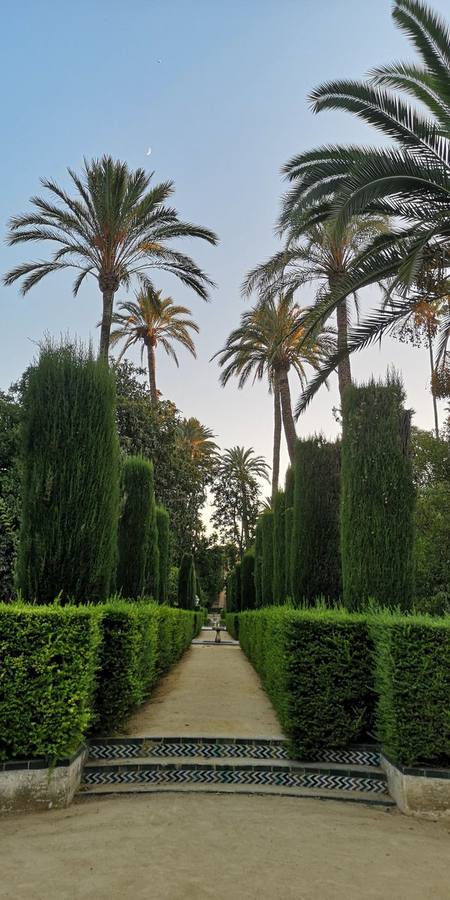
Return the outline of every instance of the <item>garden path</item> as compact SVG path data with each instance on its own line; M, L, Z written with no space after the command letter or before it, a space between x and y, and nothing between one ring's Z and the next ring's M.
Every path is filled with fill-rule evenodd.
M165 737L193 736L200 737L222 737L283 738L284 736L268 697L261 685L258 677L239 646L227 635L222 634L223 645L217 646L213 644L214 632L203 629L197 641L211 641L211 644L193 643L180 661L158 685L147 703L140 707L127 723L121 734L136 737L160 736Z

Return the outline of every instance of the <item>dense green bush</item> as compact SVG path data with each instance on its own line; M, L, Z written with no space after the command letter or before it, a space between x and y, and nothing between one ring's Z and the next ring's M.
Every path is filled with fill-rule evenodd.
M151 463L140 456L130 456L124 462L122 474L122 509L119 526L118 543L118 562L116 584L117 589L124 597L134 599L141 597L146 593L149 546L154 526L154 516L153 473Z
M162 604L167 604L169 596L169 550L170 532L169 515L167 511L164 507L158 506L156 509L156 516L158 543L159 577L158 582L158 601Z
M96 664L100 639L98 615L90 608L50 606L27 606L18 603L0 606L0 758L25 758L42 756L54 760L71 755L79 746L90 723Z
M332 601L338 600L341 592L340 546L339 523L339 498L340 444L327 442L321 436L309 439L297 441L295 461L295 481L291 563L291 576L292 596L296 604L307 603L311 606L320 596Z
M241 609L254 609L256 604L255 599L255 549L251 548L243 554L241 566Z
M450 482L437 482L421 488L418 495L415 520L415 541L414 546L416 598L424 599L443 593L450 594Z
M17 572L17 586L27 600L46 603L59 595L82 602L99 602L107 598L115 568L119 503L119 453L115 414L115 388L114 377L103 360L95 361L91 354L73 346L56 348L48 347L42 350L38 364L30 369L23 410L22 462L23 466L23 501Z
M239 640L239 623L240 617L239 613L227 613L225 619L226 617L226 626L228 634L235 640Z
M286 575L286 538L285 515L285 495L283 491L278 491L276 495L274 503L273 546L273 599L276 604L281 604L285 601L286 595L285 591Z
M159 548L159 541L157 517L157 511L154 488L154 467L151 463L151 491L150 520L147 551L147 557L145 587L145 592L147 597L151 597L157 600L159 593L159 575L160 571Z
M292 579L291 575L292 571L292 539L293 533L294 511L292 507L285 509L285 598L292 597Z
M408 766L430 763L445 765L450 765L450 617L443 619L433 619L429 617L403 617L385 613L379 615L372 629L376 651L376 685L379 698L377 708L377 726L378 736L386 752L393 760Z
M273 585L274 581L274 515L272 510L265 509L260 518L262 536L261 540L262 546L261 573L261 604L264 606L272 605L274 602Z
M348 386L343 399L343 415L341 529L343 592L344 603L350 609L362 608L370 597L385 607L411 608L413 594L413 544L414 492L409 448L410 436L410 413L403 408L404 396L401 384L394 379L384 384L372 382L362 387Z
M262 606L262 558L262 524L261 519L259 519L256 526L255 533L255 565L254 569L255 591L255 605L257 609Z
M363 737L373 727L374 685L371 642L365 617L340 610L312 609L295 610L283 607L244 613L239 617L239 637L241 645L258 672L273 702L281 723L289 737L296 755L307 757L309 752L323 748L342 747Z
M180 563L178 585L178 606L183 609L193 609L195 601L196 591L195 566L192 554L183 554Z

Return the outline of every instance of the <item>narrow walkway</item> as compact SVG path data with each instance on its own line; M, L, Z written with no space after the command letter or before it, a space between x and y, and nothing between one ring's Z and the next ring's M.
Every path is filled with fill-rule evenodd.
M194 737L245 737L284 738L283 734L272 706L255 672L240 648L232 643L228 635L222 634L223 639L230 642L228 647L203 644L192 645L180 661L156 688L150 700L131 717L121 734L136 737L160 736L165 737L189 736ZM205 630L199 635L199 640L211 640L213 632Z

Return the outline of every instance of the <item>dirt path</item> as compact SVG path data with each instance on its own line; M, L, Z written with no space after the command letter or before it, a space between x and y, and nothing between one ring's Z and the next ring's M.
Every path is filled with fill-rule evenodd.
M151 794L153 795L80 802L66 810L0 819L0 900L193 900L429 900L448 900L450 879L450 824L418 821L390 812L352 804L283 798L228 796Z
M191 646L181 660L155 690L150 701L139 709L128 722L122 733L138 737L153 736L185 736L283 737L282 732L271 704L257 676L239 646L207 646L199 644ZM200 637L211 639L213 633L205 630Z

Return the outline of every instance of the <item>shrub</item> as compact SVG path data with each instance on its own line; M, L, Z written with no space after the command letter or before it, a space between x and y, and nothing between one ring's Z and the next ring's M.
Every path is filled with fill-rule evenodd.
M103 360L96 360L78 347L67 346L58 348L47 347L41 351L38 364L31 368L24 399L22 449L23 477L22 495L23 501L17 572L17 584L25 599L39 602L52 602L57 595L83 602L99 602L107 598L115 568L119 503L119 454L115 415L115 380Z
M256 524L255 537L255 566L254 570L255 588L255 605L257 608L263 606L262 597L262 523L260 518Z
M401 384L392 379L385 384L372 382L362 387L348 386L343 399L341 534L343 589L344 604L350 609L361 608L370 597L382 605L409 609L413 594L413 535L414 493L411 464L409 456L410 414L403 408L404 396Z
M404 617L384 613L378 617L372 629L376 651L376 684L379 697L377 707L377 732L386 753L395 761L408 766L430 763L450 765L450 720L449 709L450 687L450 618L434 619L427 617Z
M178 586L178 604L180 608L187 609L193 609L195 600L195 573L194 562L192 554L183 554L180 564Z
M255 549L251 548L243 554L241 566L241 609L255 609Z
M18 603L0 606L0 758L31 757L46 757L52 760L69 756L77 749L90 722L96 663L100 636L98 617L91 609L67 606L27 606Z
M146 596L151 597L157 601L159 594L159 575L160 571L159 548L159 542L156 505L154 490L154 467L151 463L151 492L150 515L150 523L148 539L145 587Z
M273 534L273 599L276 604L281 604L285 601L286 595L285 590L286 574L285 570L286 558L286 540L285 517L285 495L283 491L278 491L275 498L274 507Z
M450 595L450 482L437 482L419 489L415 520L415 537L414 552L416 597L425 598L444 592Z
M293 508L286 508L285 513L285 597L292 597L292 540L293 532L294 512Z
M119 526L118 545L118 564L116 584L118 590L125 597L134 599L143 596L146 590L148 553L153 525L153 475L151 463L139 456L129 456L123 464L122 482L123 504Z
M238 613L230 613L226 614L225 621L227 631L234 640L239 640L239 623L240 617Z
M168 601L170 606L178 606L178 592L179 570L179 566L171 566L169 570L168 587Z
M166 509L159 505L156 509L156 514L158 545L159 573L159 582L158 599L160 604L167 604L169 597L169 541L170 537L169 520L169 515Z
M341 610L311 609L294 610L285 607L244 613L239 618L239 639L244 650L260 675L277 711L281 724L290 738L296 755L306 757L312 751L324 748L342 747L363 737L373 725L374 687L371 641L365 617Z
M260 517L262 536L261 584L261 602L263 606L271 605L274 601L273 589L274 557L274 515L272 510L265 510Z
M320 597L335 601L340 595L339 483L340 451L338 444L328 442L320 437L297 441L295 461L295 482L291 566L292 596L297 604L305 602L311 605Z

